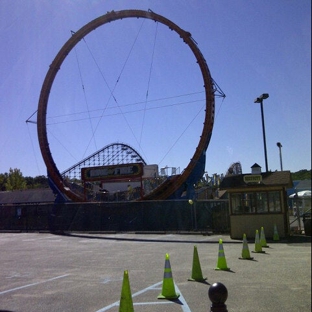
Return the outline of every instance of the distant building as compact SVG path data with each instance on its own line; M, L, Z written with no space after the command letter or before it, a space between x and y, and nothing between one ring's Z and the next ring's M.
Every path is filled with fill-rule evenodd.
M55 197L52 190L49 188L45 188L43 189L30 189L11 191L6 191L0 192L0 205L22 205L26 204L49 203L54 203Z

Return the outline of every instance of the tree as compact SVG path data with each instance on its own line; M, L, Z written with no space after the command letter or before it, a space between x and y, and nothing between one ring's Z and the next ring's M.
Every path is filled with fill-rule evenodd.
M7 181L8 174L6 173L2 174L0 174L0 191L5 191L6 189L5 183L6 185Z
M47 188L49 187L48 178L46 176L42 175L40 176L36 176L34 179L35 188Z
M26 187L28 189L33 189L34 187L34 178L32 177L27 176L25 177Z
M291 173L292 179L293 180L303 180L310 179L311 181L311 170L301 169L303 170L300 170L294 173Z
M22 174L20 170L15 168L15 169L10 168L5 185L6 190L8 191L17 190L26 189L26 181Z
M27 189L47 188L49 187L48 180L44 175L40 175L42 176L37 176L33 178L33 177L26 176L25 178L26 184Z

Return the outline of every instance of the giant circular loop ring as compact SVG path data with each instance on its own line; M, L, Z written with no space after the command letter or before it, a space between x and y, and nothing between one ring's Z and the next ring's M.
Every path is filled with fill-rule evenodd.
M47 135L46 119L49 96L53 82L65 58L78 42L95 29L107 23L126 18L144 18L153 20L165 25L177 33L192 51L195 56L201 71L205 90L206 102L205 118L202 133L198 145L194 154L185 170L169 185L161 185L146 197L142 199L166 199L181 187L193 170L201 156L207 149L211 137L214 120L214 88L212 79L206 62L196 43L192 38L190 33L185 31L166 18L151 11L135 10L122 10L120 11L112 11L91 21L76 32L72 36L62 47L54 59L47 73L42 86L38 105L37 122L37 130L40 149L50 177L58 189L70 199L74 201L86 201L83 197L71 190L66 185L53 159L49 146Z

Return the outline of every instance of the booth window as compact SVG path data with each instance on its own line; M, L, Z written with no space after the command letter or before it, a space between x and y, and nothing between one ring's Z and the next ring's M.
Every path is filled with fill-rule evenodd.
M230 199L231 209L233 214L243 214L258 213L260 214L265 213L274 213L281 212L280 192L276 191L271 192L237 193L232 193Z
M262 192L258 193L255 193L257 200L257 206L256 204L257 209L257 213L268 213L268 197L266 192Z
M272 212L281 212L281 208L280 193L277 191L273 192L269 192L268 194L269 200L269 211Z
M255 211L255 203L253 193L236 193L231 195L231 204L232 210L234 214L243 214L254 213Z

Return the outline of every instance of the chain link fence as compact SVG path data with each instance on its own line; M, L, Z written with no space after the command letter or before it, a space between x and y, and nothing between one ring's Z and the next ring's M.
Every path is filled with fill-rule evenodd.
M170 232L197 231L205 233L230 233L230 228L228 200L200 200L191 202L183 200L179 201L149 201L82 203L50 204L20 205L0 206L0 230L5 231L103 231L116 231L155 232L159 231L166 232Z

